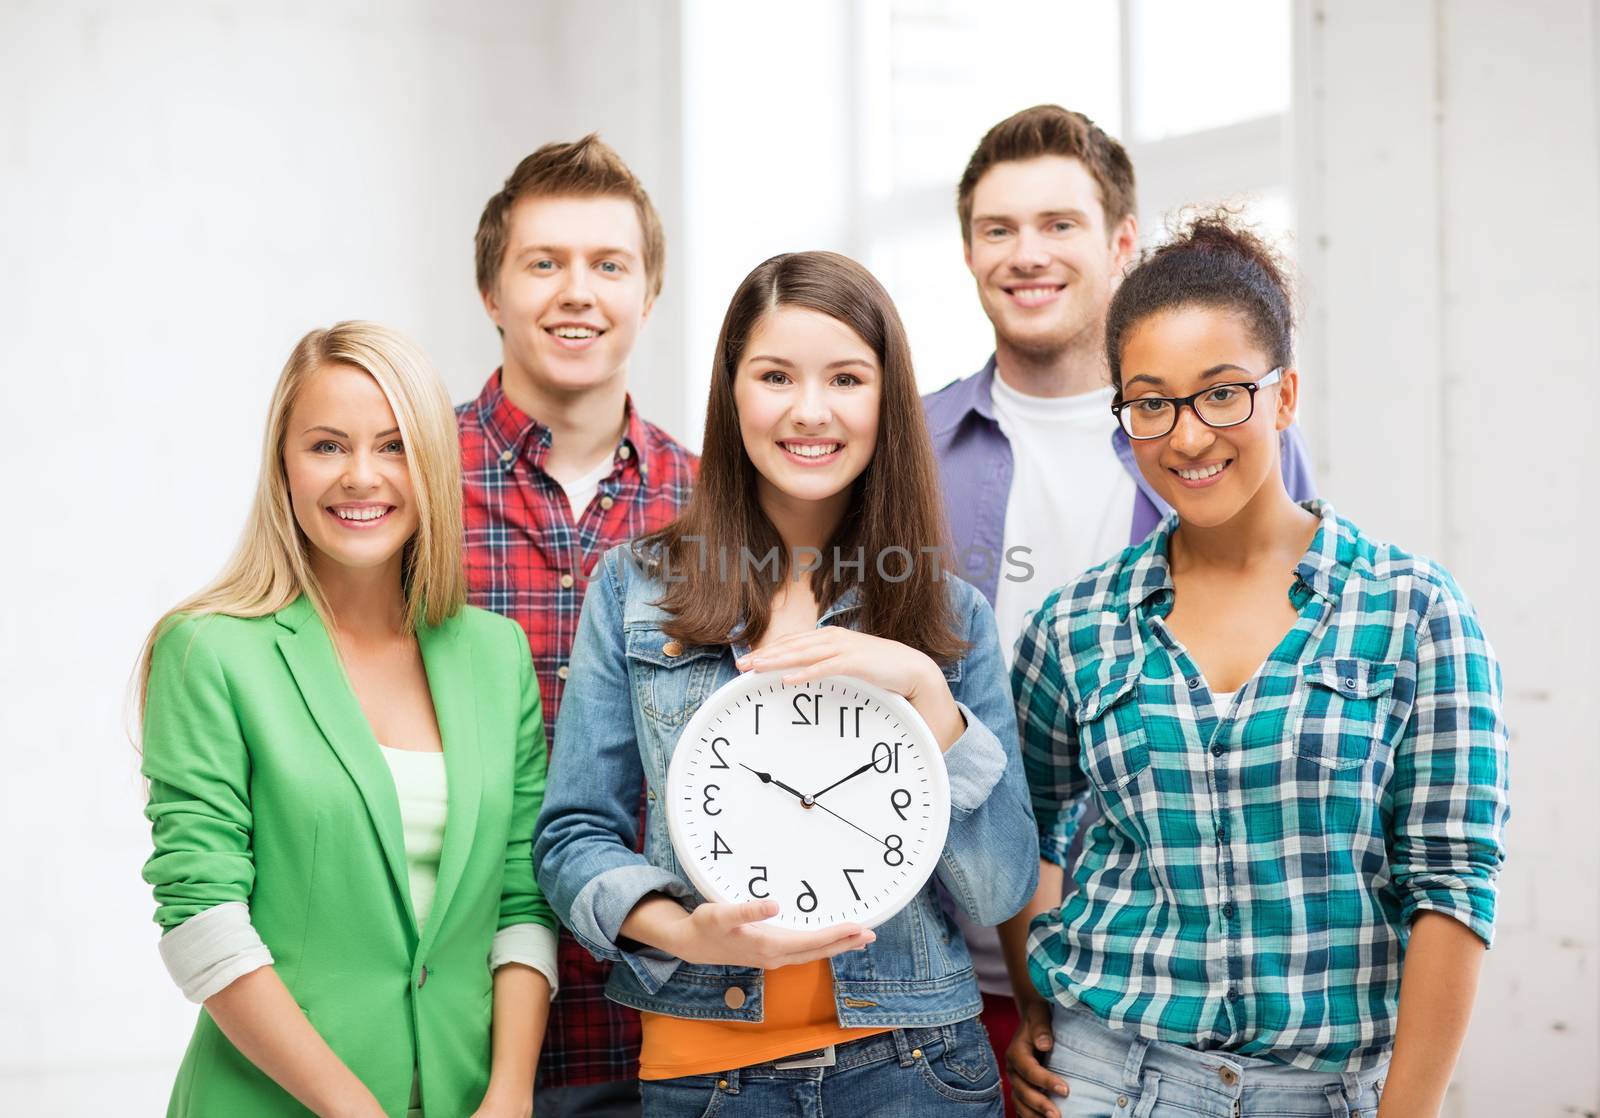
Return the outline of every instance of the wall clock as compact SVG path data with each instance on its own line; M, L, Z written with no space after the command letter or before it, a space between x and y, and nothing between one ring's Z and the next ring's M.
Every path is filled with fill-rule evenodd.
M852 677L837 676L801 685L783 684L781 672L743 674L716 690L694 714L678 741L669 766L666 803L670 835L677 858L693 884L709 900L733 902L772 898L782 906L772 924L809 931L850 920L871 928L891 918L921 890L942 855L951 811L943 754L926 723L904 698Z

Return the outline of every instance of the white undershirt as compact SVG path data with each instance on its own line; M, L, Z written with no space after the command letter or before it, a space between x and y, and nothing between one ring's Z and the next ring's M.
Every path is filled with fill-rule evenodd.
M448 789L444 755L441 751L422 751L391 748L380 743L380 749L394 780L399 805L407 863L409 887L418 928L426 926L434 897L447 817Z
M584 514L589 504L597 493L600 483L610 475L614 465L612 456L608 454L592 471L561 485L567 497L572 520L576 523Z
M1015 644L1028 619L1050 592L1123 549L1129 542L1136 485L1115 454L1111 441L1116 419L1110 411L1111 387L1073 396L1044 398L1025 395L1006 385L997 373L993 380L992 400L998 424L1010 443L1015 468L1006 509L995 609L1001 647L1008 667L1012 662ZM977 925L958 909L955 916L965 935L982 991L1006 995L1011 989L995 930ZM1020 545L1030 550L1022 559L1034 569L1027 581L1010 581L1006 576L1026 573L1005 556Z
M1010 442L1014 464L1003 535L1003 554L1018 546L1030 549L1023 559L1034 569L1027 581L1012 581L1006 576L1025 573L1015 562L998 558L1001 573L995 603L1000 640L1008 666L1028 617L1050 592L1126 547L1131 529L1136 485L1114 453L1111 440L1116 420L1110 410L1111 387L1068 397L1041 398L1025 395L1008 386L997 373L993 380L993 405L1000 428Z
M228 902L206 909L165 933L159 951L174 981L190 1000L199 1004L245 974L273 963L272 955L251 924L248 906L241 902ZM447 783L443 752L399 750L380 745L380 751L393 775L400 812L410 887L419 932L425 926L432 906L447 817ZM547 977L553 999L558 988L557 931L531 922L511 925L495 932L488 961L490 971L512 961L531 967Z

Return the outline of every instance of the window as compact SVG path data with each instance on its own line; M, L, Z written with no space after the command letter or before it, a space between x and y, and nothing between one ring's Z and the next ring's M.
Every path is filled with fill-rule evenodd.
M1167 215L1185 203L1233 201L1279 243L1294 223L1288 184L1290 0L1218 0L1201 6L1181 0L996 0L842 0L797 11L706 0L688 0L684 8L685 230L670 231L688 272L687 357L692 429L697 429L717 329L735 283L772 252L826 247L854 256L873 270L895 298L910 335L920 383L925 392L978 369L994 343L963 261L954 192L967 158L988 127L1021 108L1049 101L1082 111L1128 145L1138 174L1142 235L1147 242L1161 239Z

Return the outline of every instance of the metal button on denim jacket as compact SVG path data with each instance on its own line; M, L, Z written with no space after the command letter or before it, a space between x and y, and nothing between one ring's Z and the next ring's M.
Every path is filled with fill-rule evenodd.
M644 945L618 941L622 922L641 897L659 891L693 905L703 900L683 876L672 851L661 795L673 749L686 723L711 693L738 674L732 647L686 645L663 633L662 584L625 547L611 550L596 573L584 604L557 731L565 747L554 755L534 847L539 879L557 912L595 956L624 963L614 970L607 995L626 1005L674 1016L756 1021L763 1019L762 973L755 969L685 963ZM1032 894L1038 876L1037 835L1017 747L1014 711L991 608L973 587L952 577L947 584L970 651L944 673L968 726L946 754L952 805L950 832L937 871L911 905L878 928L874 944L831 960L840 1022L847 1026L943 1025L977 1015L981 1002L964 941L940 903L940 889L978 923L996 924L1017 912ZM828 609L818 624L852 624L858 609L854 590ZM637 809L641 786L646 789L643 842Z

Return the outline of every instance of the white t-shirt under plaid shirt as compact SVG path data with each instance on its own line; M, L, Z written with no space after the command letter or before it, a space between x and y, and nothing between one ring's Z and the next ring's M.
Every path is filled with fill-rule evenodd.
M1028 942L1031 977L1044 997L1086 1008L1112 1027L1197 1049L1219 1049L1324 1071L1360 1071L1380 1065L1392 1049L1404 946L1410 921L1423 909L1449 914L1490 942L1507 815L1507 746L1499 668L1471 607L1450 575L1437 565L1366 537L1323 502L1306 502L1322 523L1288 591L1299 619L1226 710L1217 707L1197 666L1163 623L1174 597L1166 556L1175 516L1143 542L1050 595L1022 634L1012 672L1023 751L1044 857L1063 862L1081 797L1093 794L1104 815L1088 833L1072 897L1034 922Z

